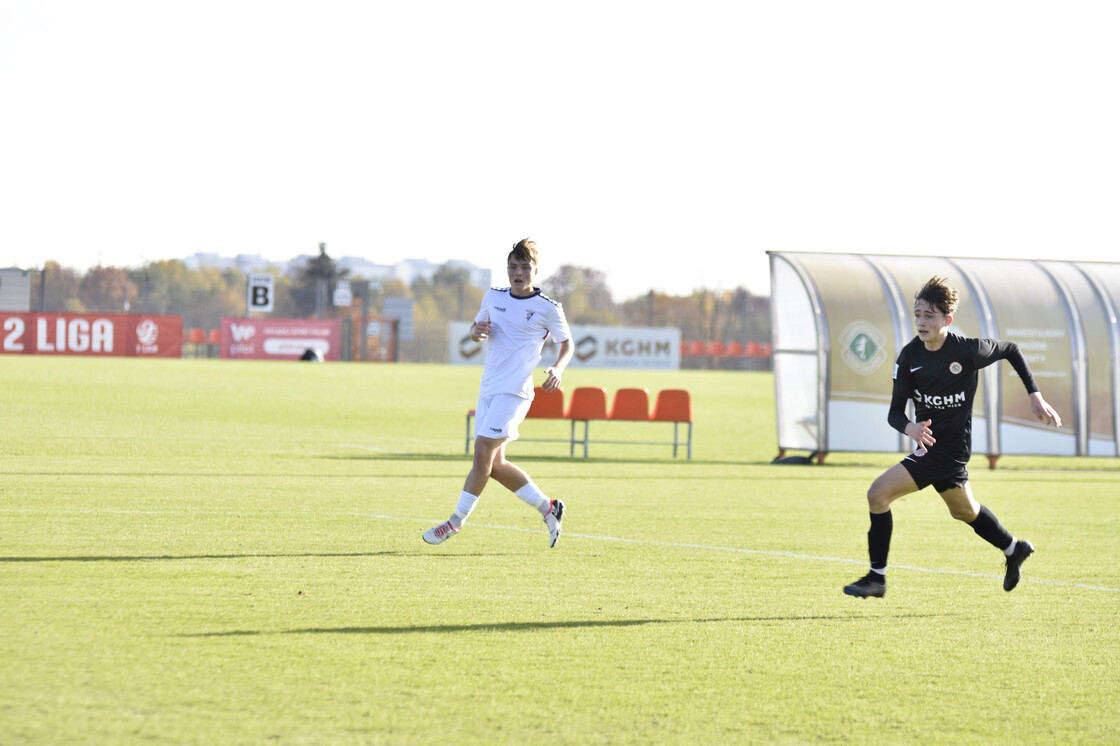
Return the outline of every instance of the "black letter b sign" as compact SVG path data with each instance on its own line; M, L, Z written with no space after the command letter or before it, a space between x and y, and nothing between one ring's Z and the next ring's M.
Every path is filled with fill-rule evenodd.
M259 274L251 273L248 277L247 313L257 312L268 313L273 311L274 276L270 274Z

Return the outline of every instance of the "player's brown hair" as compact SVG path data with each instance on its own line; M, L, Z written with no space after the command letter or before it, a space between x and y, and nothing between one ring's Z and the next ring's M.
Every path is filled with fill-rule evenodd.
M537 266L538 262L538 254L535 242L528 238L525 238L515 244L507 259L514 259L518 261L528 261L532 266Z
M924 300L932 307L937 309L947 316L954 316L957 309L959 300L959 293L947 284L947 278L936 275L929 279L915 295L915 301Z

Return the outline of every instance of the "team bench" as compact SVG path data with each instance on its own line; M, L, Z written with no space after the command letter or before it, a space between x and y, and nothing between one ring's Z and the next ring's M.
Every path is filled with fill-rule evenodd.
M525 419L545 419L568 420L571 425L569 440L522 438L530 442L569 442L570 456L574 456L576 445L581 443L585 459L589 456L590 436L590 422L596 421L661 422L673 424L673 439L669 441L630 441L596 440L595 443L635 445L659 445L672 446L675 459L681 446L685 447L688 460L692 455L692 407L689 391L682 389L667 389L658 392L651 412L649 390L644 388L624 388L617 390L609 408L607 390L600 387L581 387L574 389L566 407L563 390L545 392L541 387L536 387L534 400ZM470 409L466 417L466 439L465 452L469 454L472 441L472 422L476 410ZM680 436L681 424L687 424L687 436L683 441ZM582 437L577 437L577 423L583 423Z

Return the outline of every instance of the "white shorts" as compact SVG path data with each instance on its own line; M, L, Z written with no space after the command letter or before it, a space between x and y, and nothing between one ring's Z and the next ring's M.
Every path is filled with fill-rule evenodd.
M518 427L526 416L531 405L531 400L510 394L501 394L479 399L476 406L475 435L496 439L516 440L519 436Z

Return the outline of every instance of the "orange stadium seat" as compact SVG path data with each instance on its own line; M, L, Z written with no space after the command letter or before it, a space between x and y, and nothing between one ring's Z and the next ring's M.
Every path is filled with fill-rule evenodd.
M562 389L546 393L542 387L536 387L534 391L534 398L527 414L527 418L565 419L564 405L564 394Z
M645 388L623 388L616 391L608 419L615 420L625 420L648 421L650 417L649 410L649 390Z
M650 419L654 421L683 422L692 422L692 407L689 391L682 389L667 389L659 392L655 401L653 412Z
M599 387L578 387L572 393L567 414L567 419L578 420L607 419L607 393L605 388Z
M684 443L686 446L688 459L691 459L692 421L692 408L690 395L688 391L683 389L667 389L659 392L656 398L651 420L656 421L672 422L674 426L673 457L677 457L678 446L682 444L679 439L679 427L681 423L687 423L687 439Z
M568 408L567 417L571 421L570 444L570 455L574 455L574 451L576 443L576 422L581 420L584 424L584 429L582 442L585 459L588 455L590 438L589 433L590 421L597 419L602 420L607 418L607 393L604 387L578 387L573 391Z

